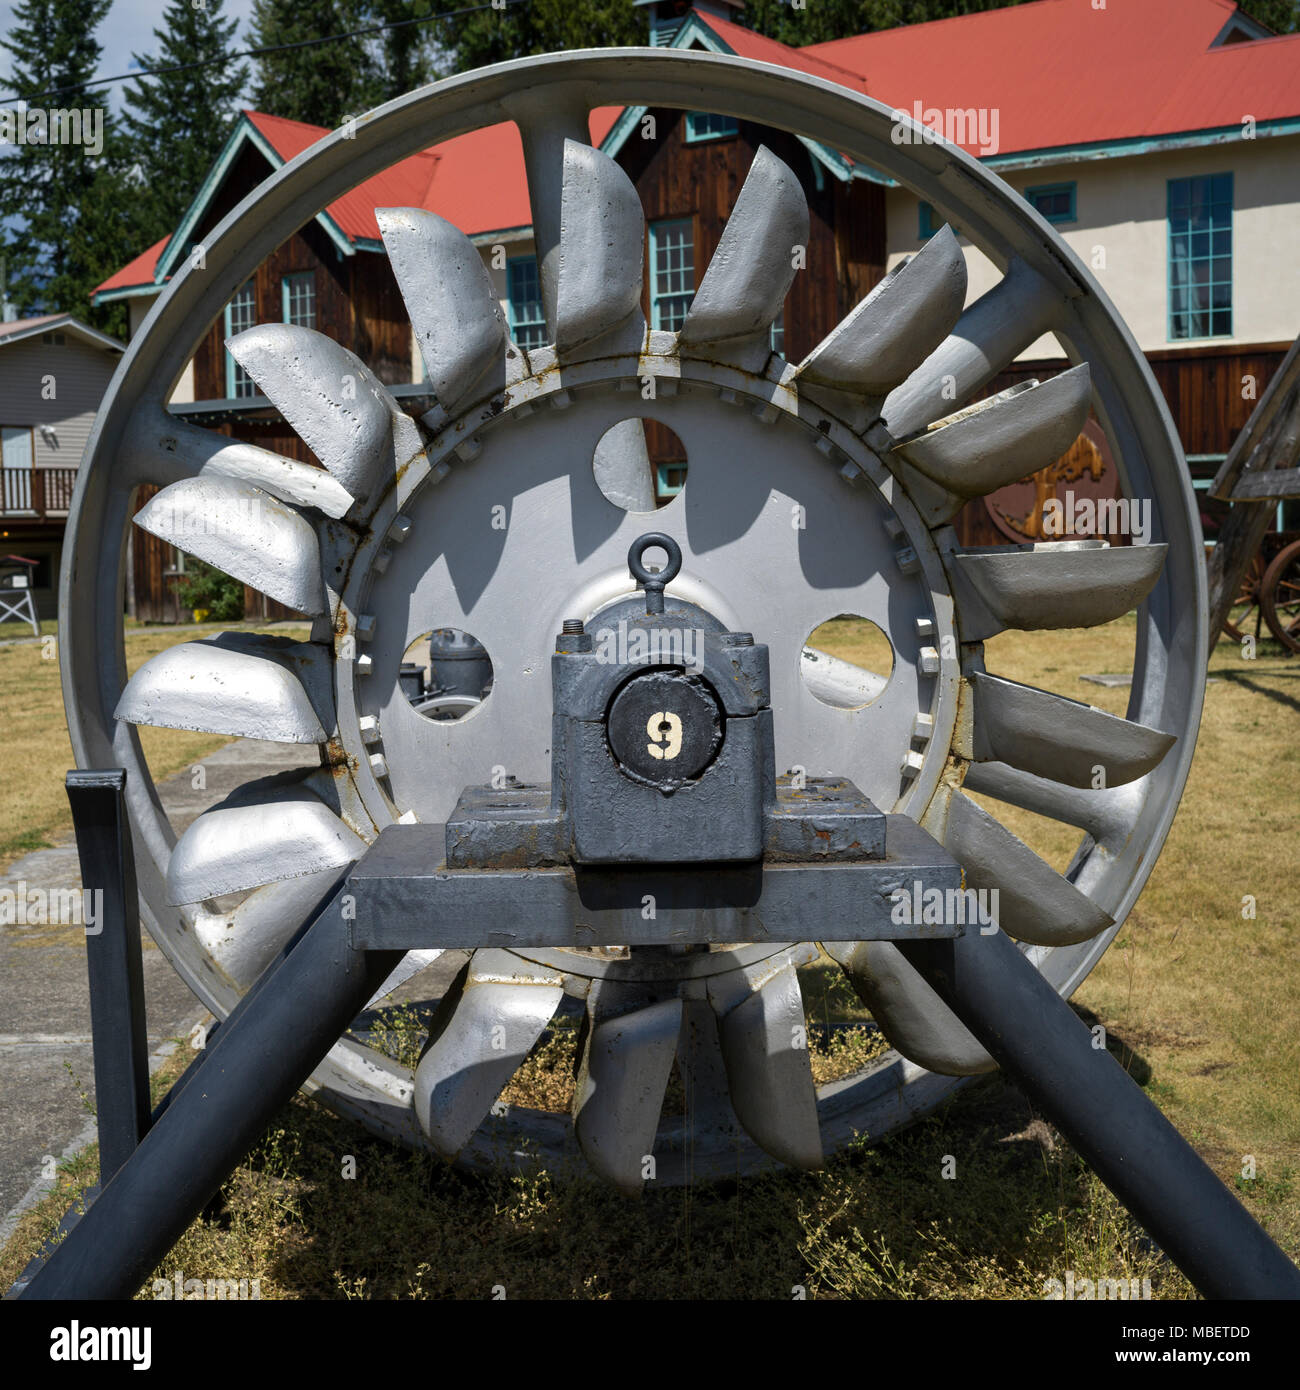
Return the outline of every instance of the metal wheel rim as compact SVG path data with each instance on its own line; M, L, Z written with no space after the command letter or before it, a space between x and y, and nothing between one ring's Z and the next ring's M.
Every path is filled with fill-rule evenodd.
M163 908L161 884L173 840L132 727L116 724L112 713L126 679L121 612L131 495L136 482L171 482L143 452L131 422L157 412L206 329L236 288L277 244L349 188L416 150L513 117L507 106L526 88L534 104L548 100L711 109L820 141L900 179L957 225L1001 267L1014 255L1072 296L1053 329L1071 357L1093 365L1094 396L1128 495L1153 499L1156 539L1170 545L1164 571L1140 611L1129 717L1179 735L1180 745L1145 782L1122 845L1111 851L1086 838L1068 876L1122 923L1149 874L1172 821L1191 760L1204 687L1205 581L1197 518L1171 419L1136 342L1077 257L994 175L958 149L890 141L894 118L888 108L819 79L725 56L645 50L592 51L518 60L445 81L389 104L358 121L353 139L337 132L285 166L225 218L206 249L206 270L187 265L164 290L124 357L96 423L73 502L61 581L62 680L73 747L78 766L125 765L145 920L169 960L208 1008L223 1018L239 996L195 949L185 912ZM820 1089L819 1110L828 1149L854 1133L878 1137L940 1104L962 1082L934 1075L891 1054L870 1071ZM327 1100L382 1132L421 1143L404 1100L410 1082L372 1053L341 1043L312 1078ZM1030 955L1060 993L1071 995L1119 930L1117 926L1079 947L1032 948ZM540 1144L552 1156L569 1150L562 1116L520 1116L510 1152ZM770 1162L758 1149L742 1145L725 1153L693 1155L694 1175L751 1170ZM477 1140L463 1157L473 1165L501 1156Z

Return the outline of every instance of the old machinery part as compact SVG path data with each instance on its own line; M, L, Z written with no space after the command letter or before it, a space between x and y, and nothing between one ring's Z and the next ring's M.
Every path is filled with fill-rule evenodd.
M1260 582L1259 589L1259 601L1264 620L1273 636L1292 652L1300 652L1300 538L1285 546L1271 561Z
M70 517L61 592L61 677L78 764L125 766L146 921L161 948L208 1008L225 1017L342 876L388 828L445 826L466 788L532 788L550 781L554 641L630 642L649 595L704 630L703 663L765 650L774 768L814 780L839 815L880 811L921 828L962 866L970 889L1000 889L999 922L1055 991L1068 997L1098 960L1142 888L1168 831L1191 759L1203 694L1205 581L1197 509L1168 414L1139 348L1082 263L1043 220L975 159L923 135L899 142L897 112L805 74L712 54L637 50L570 53L511 62L412 93L314 146L251 193L206 240L204 262L176 274L130 346L98 417ZM650 1143L661 1183L812 1162L858 1135L882 1136L931 1109L994 1060L889 939L840 940L812 897L796 939L639 951L482 943L439 1004L426 1084L375 1050L340 1040L312 1078L318 1096L387 1136L430 1145L420 1110L437 1084L462 1089L435 1145L467 1165L567 1159L573 1130L550 1114L491 1103L549 1019L561 992L584 1001L576 1141L603 1173L632 1187ZM427 369L434 405L417 421L355 355L308 328L266 323L233 337L229 349L325 467L317 469L185 423L165 408L171 388L234 290L316 209L415 150L502 121L517 124L530 186L549 342L526 350L512 340L480 253L459 228L423 209L379 208L378 221ZM906 185L950 223L885 278L799 363L770 349L770 333L809 241L809 212L797 177L769 148L756 156L680 330L649 329L640 313L646 227L636 190L619 165L589 144L588 113L607 105L691 108L714 110L827 147ZM174 646L127 679L121 630L123 555L132 521L312 617L308 641L241 634ZM1064 453L1092 410L1104 428L1126 496L1150 502L1150 543L1111 548L1096 540L963 549L950 525L960 507ZM691 672L620 690L607 750L621 798L754 756L763 716L727 708L751 696ZM251 782L176 836L161 810L134 726L198 729L319 748L319 767ZM1101 625L1136 610L1136 648L1125 720L985 671L983 642L1000 632ZM824 940L896 1050L820 1089L781 1049L803 1016L797 972ZM643 450L598 445L622 421L647 415L674 431L690 457L684 488L652 518L682 560L632 586L625 556L650 523ZM472 633L492 664L492 688L433 697L469 702L454 719L422 719L404 689L402 662L427 632ZM806 645L819 623L848 612L873 621L893 647L889 673L861 670ZM1001 824L998 806L1022 807L1082 832L1072 863L1060 873ZM1042 334L1053 334L1076 366L1059 377L968 404ZM673 1063L691 1072L692 1122L659 1114ZM952 225L987 257L993 284L967 305L966 258ZM737 854L754 846L749 811L707 828ZM615 825L583 827L584 853L630 855ZM678 695L694 701L690 739L662 715ZM393 967L379 996L431 962L428 949ZM804 835L805 808L785 806L792 854ZM137 488L163 489L135 516Z

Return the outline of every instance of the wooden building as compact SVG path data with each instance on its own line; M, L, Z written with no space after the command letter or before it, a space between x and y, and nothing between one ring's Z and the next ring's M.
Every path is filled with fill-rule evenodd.
M0 553L15 553L37 562L21 579L30 585L37 614L42 620L55 617L64 530L77 475L98 407L124 350L122 344L65 313L0 323L0 433L3 447L0 471Z
M799 48L762 38L738 23L741 0L645 0L652 42L782 64L875 97L900 111L960 115L965 146L1016 188L1082 256L1129 324L1169 404L1197 488L1205 488L1300 326L1300 284L1289 253L1300 202L1300 36L1274 37L1227 0L1154 0L1097 11L1088 0L1058 0ZM311 457L225 351L224 338L259 321L281 320L315 327L355 351L415 414L428 406L422 367L374 219L375 206L427 207L456 224L478 244L516 339L526 347L546 341L522 154L516 127L502 124L423 151L344 195L276 250L210 328L172 399L176 413L299 459ZM903 257L914 253L940 225L934 210L890 179L816 143L712 113L630 109L593 112L590 138L625 167L640 193L648 222L644 309L653 328L676 329L709 262L756 149L765 143L797 173L808 199L812 221L806 263L773 330L773 346L797 361ZM179 229L99 287L96 300L127 299L134 328L181 259L254 185L325 133L313 127L247 111ZM988 544L1025 537L1016 509L1051 477L966 507L956 524L966 544ZM139 616L164 616L163 576L184 561L145 537L137 544L134 591ZM1116 478L1095 430L1053 474L1113 492ZM990 389L1067 366L1061 346L1048 335L1029 347ZM667 430L650 437L661 495L682 482ZM990 287L996 271L964 237L971 300ZM1088 102L1060 101L1063 67L1091 73ZM1202 517L1212 540L1220 508L1206 499ZM1250 138L1236 138L1245 111L1252 112ZM1278 525L1300 522L1280 507Z

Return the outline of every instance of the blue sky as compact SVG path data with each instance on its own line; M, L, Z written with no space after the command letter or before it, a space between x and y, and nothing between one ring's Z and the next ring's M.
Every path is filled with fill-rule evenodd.
M114 0L111 10L100 28L98 37L103 49L98 76L113 76L132 70L132 51L148 53L157 49L152 30L159 25L163 9L163 0ZM248 32L253 0L226 0L224 14L241 22L240 47L248 46ZM12 24L13 0L0 0L0 31L7 36ZM109 104L114 110L120 105L123 82L95 90L100 93L111 93ZM0 81L8 92L9 53L0 50Z

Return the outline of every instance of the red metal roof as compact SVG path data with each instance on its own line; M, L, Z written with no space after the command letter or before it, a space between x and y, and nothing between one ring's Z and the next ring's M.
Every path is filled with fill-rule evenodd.
M153 284L156 264L171 237L164 237L128 263L93 290L92 295L119 289L130 288Z
M1093 8L1092 0L1038 0L1023 5L836 40L800 50L850 69L864 78L869 96L911 114L917 101L924 107L985 108L999 112L998 154L1240 126L1246 114L1260 121L1300 115L1300 34L1210 46L1239 7L1231 0L1108 0L1104 9Z
M712 30L737 56L785 67L846 86L859 93L866 90L861 74L831 54L822 53L818 46L795 48L757 34L739 25L714 16L701 14L697 11L695 16Z
M352 243L381 239L373 211L377 207L412 206L435 211L469 234L530 226L531 218L521 140L514 123L503 123L460 136L407 158L367 180L327 206L325 212ZM329 133L326 128L247 110L244 118L286 163ZM94 295L115 289L153 285L157 264L170 238L163 238L96 288ZM598 143L616 119L619 108L600 108L590 115L591 138Z
M912 114L914 106L996 110L998 154L1240 126L1246 114L1263 121L1300 115L1300 34L1210 47L1238 8L1232 0L1108 0L1104 9L1094 9L1092 0L1037 0L1011 8L888 30L795 49L727 21L695 13L735 54L828 79ZM417 206L437 212L470 235L527 226L531 221L520 137L510 122L455 138L412 156L366 181L328 206L326 212L352 243L379 240L375 206ZM321 127L248 111L246 119L284 162L328 133ZM152 284L165 238L100 285L95 292ZM591 117L592 140L599 144L618 116L619 108L600 108Z

